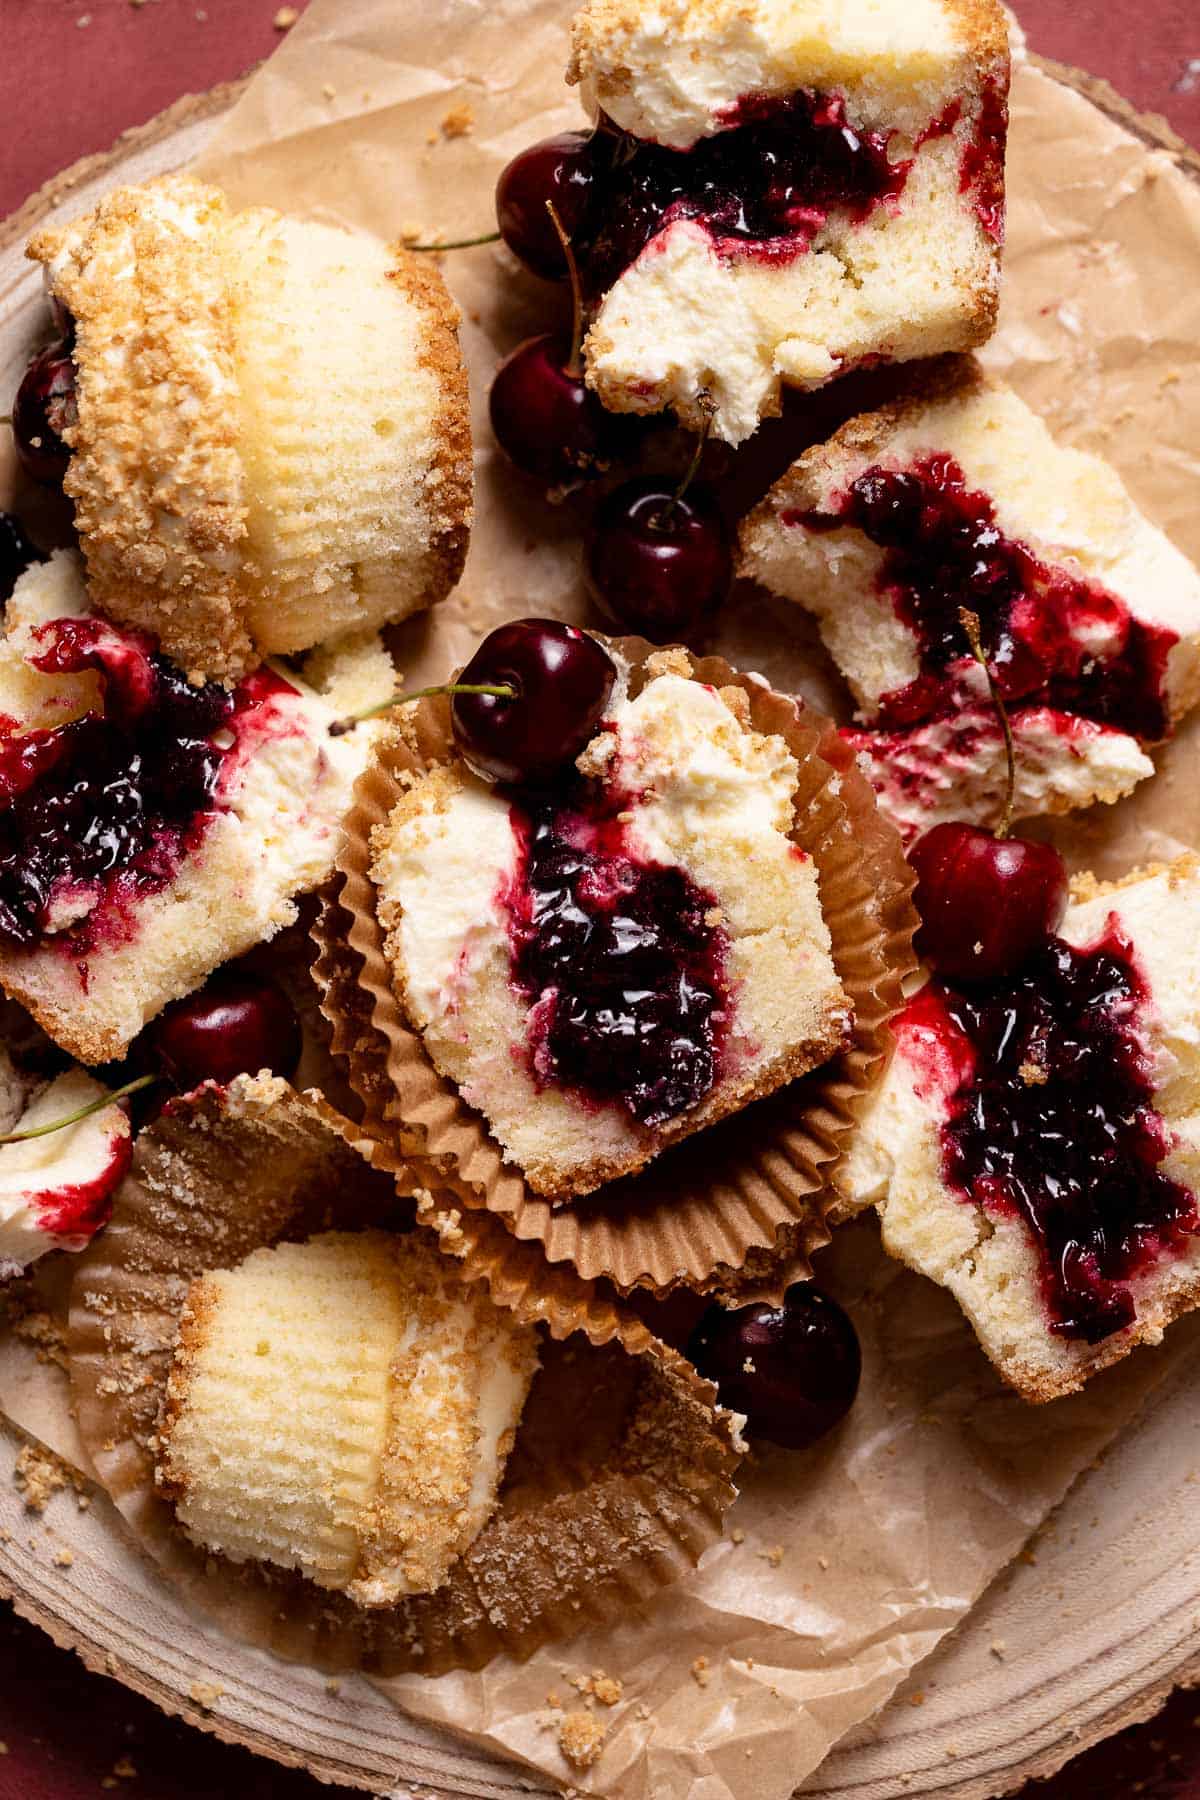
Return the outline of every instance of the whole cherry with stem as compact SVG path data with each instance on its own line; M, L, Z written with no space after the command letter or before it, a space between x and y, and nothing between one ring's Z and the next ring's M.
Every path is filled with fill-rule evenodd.
M499 626L484 639L456 681L398 695L330 727L337 736L396 705L434 695L450 696L452 731L457 748L474 770L489 781L533 786L554 780L585 747L603 716L615 682L616 668L602 644L589 634L559 621L529 618Z
M300 1023L289 999L276 984L247 970L231 968L218 971L200 990L172 1004L152 1022L133 1052L134 1058L152 1061L156 1066L71 1113L36 1128L14 1131L0 1137L0 1144L16 1143L47 1135L81 1121L105 1107L155 1086L166 1085L179 1094L187 1092L210 1080L227 1086L238 1074L258 1074L264 1067L281 1076L291 1076L299 1061L303 1044Z
M1002 820L994 833L963 822L945 822L922 835L908 853L918 879L913 899L922 922L915 944L941 977L967 982L1002 978L1013 974L1060 925L1068 899L1068 877L1061 856L1052 846L1010 836L1015 788L1015 754L1007 710L982 645L978 615L962 607L959 616L975 659L983 668L1004 735L1007 770L1006 800Z
M542 140L519 152L503 169L496 186L497 231L440 242L411 242L406 247L413 252L434 253L477 247L502 241L532 274L557 283L569 279L569 264L558 235L546 213L551 203L567 235L573 238L586 218L593 179L592 133L576 130Z
M489 411L493 434L512 464L553 488L566 489L607 468L624 438L623 423L605 409L584 380L582 350L584 311L579 273L568 236L552 200L546 200L546 212L561 243L571 282L573 315L570 340L552 333L536 336L519 345L498 368L490 390Z
M598 507L585 548L585 579L590 594L606 616L658 643L692 636L713 618L733 585L734 559L731 537L714 495L696 480L708 438L714 408L709 395L700 396L704 420L689 467L673 490L659 478L637 478L614 490Z

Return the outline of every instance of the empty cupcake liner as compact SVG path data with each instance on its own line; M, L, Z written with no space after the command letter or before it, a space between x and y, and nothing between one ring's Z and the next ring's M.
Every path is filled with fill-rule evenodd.
M389 816L406 780L453 754L446 699L423 700L383 741L356 789L332 888L315 930L319 953L314 967L339 1051L364 1108L364 1126L384 1137L414 1183L453 1196L465 1213L483 1209L500 1219L516 1245L536 1244L550 1265L567 1265L584 1281L608 1280L623 1294L643 1285L663 1294L674 1287L754 1290L808 1273L808 1254L829 1239L823 1207L829 1177L891 1050L887 1023L900 1003L903 978L914 967L912 878L896 833L877 811L872 791L830 721L714 656L693 661L694 679L745 693L754 729L782 736L800 765L793 838L815 860L835 964L855 1012L850 1042L830 1063L664 1153L637 1176L610 1183L580 1203L555 1206L529 1190L519 1170L505 1161L484 1120L434 1067L394 994L369 871L371 830ZM640 640L620 640L635 693L653 647ZM489 1255L501 1256L498 1241L488 1235ZM385 1041L382 1062L373 1035Z
M398 1197L393 1174L363 1157L377 1146L317 1094L301 1095L276 1078L239 1078L226 1093L211 1086L172 1107L140 1137L109 1228L78 1262L71 1298L68 1343L73 1401L84 1441L101 1480L137 1538L190 1603L215 1616L230 1633L293 1660L381 1675L479 1667L503 1651L519 1659L590 1624L607 1622L688 1571L719 1533L741 1447L734 1418L716 1407L714 1389L614 1303L589 1320L589 1298L560 1288L496 1512L440 1590L370 1612L292 1572L258 1563L235 1564L190 1543L154 1482L156 1432L181 1311L191 1279L209 1269L232 1266L260 1246L330 1228L409 1227L414 1207ZM537 1297L516 1295L514 1310L531 1322L547 1315Z

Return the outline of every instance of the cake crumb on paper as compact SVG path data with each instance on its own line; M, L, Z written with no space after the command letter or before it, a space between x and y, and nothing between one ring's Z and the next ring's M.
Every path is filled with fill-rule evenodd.
M279 8L275 14L272 22L275 30L283 32L291 28L297 21L300 15L298 9L292 6L286 5Z
M910 1696L909 1701L910 1706L917 1707L923 1706L925 1700L925 1696L924 1692L919 1691Z
M335 1677L329 1677L325 1683L325 1691L332 1697L337 1697L341 1692L341 1681Z
M608 1728L593 1713L581 1710L566 1714L558 1728L558 1744L563 1756L577 1768L588 1768L597 1761L602 1751Z
M55 1566L66 1569L72 1567L75 1559L73 1551L67 1547L61 1547L55 1550L52 1560Z
M745 1542L745 1531L740 1528L735 1528L730 1532L731 1541L736 1545L740 1545Z
M609 1707L616 1705L623 1696L623 1683L617 1678L610 1676L602 1669L595 1669L590 1674L574 1676L571 1680L571 1685L580 1693L596 1699L603 1705ZM553 1701L548 1695L548 1703L553 1705Z
M466 104L461 104L451 108L441 120L441 131L444 138L451 139L469 135L474 126L475 120L472 108Z
M1002 1661L1007 1653L1007 1645L1004 1639L996 1639L990 1644L990 1653Z
M785 1553L784 1546L778 1544L758 1553L759 1557L767 1562L771 1567L778 1568L783 1561Z
M13 1477L14 1483L23 1496L26 1511L41 1515L54 1494L67 1486L77 1487L84 1478L52 1452L38 1445L30 1443L23 1446L17 1457Z
M703 1688L708 1686L711 1675L709 1659L704 1654L696 1657L691 1666L690 1673L697 1685Z
M203 1710L212 1711L226 1690L220 1684L198 1679L189 1688L188 1697Z

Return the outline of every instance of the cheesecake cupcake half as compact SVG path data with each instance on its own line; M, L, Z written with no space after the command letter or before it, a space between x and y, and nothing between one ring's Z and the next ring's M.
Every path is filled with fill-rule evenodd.
M93 605L117 622L152 632L181 667L208 678L235 679L267 655L297 652L329 638L405 618L444 597L462 572L471 518L472 474L466 376L457 338L458 315L438 272L425 260L348 231L259 208L236 211L217 188L182 175L117 190L72 225L35 233L26 253L45 266L48 291L67 322L75 373L74 420L62 433L71 453L64 486L74 505Z

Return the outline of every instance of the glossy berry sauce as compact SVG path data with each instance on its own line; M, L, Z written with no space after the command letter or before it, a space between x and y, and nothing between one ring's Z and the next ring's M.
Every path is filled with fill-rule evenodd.
M138 898L165 888L219 809L222 771L252 719L258 721L287 684L268 671L259 671L232 694L215 684L193 687L144 634L117 630L95 618L55 620L37 633L45 647L29 661L50 675L98 671L103 692L99 709L57 726L20 732L15 721L0 718L0 944L26 950L48 939L74 957L130 935L129 908Z
M594 201L577 237L576 247L587 287L593 294L603 293L663 227L682 219L698 219L710 230L722 254L784 261L804 252L834 207L848 208L855 219L864 220L879 203L899 198L912 163L888 159L889 133L859 132L848 124L844 99L801 91L789 97L746 96L728 115L727 128L681 152L638 138L604 118L594 141Z
M1170 1129L1153 1107L1153 1089L1142 1025L1149 997L1129 944L1112 923L1099 942L1079 950L1052 936L1016 977L962 990L934 980L911 1001L893 1029L925 1099L938 1096L947 1110L941 1132L943 1177L954 1191L992 1215L1019 1215L1039 1252L1043 1299L1054 1334L1096 1345L1136 1318L1129 1281L1200 1232L1195 1196L1160 1169L1171 1145Z
M520 848L517 873L503 898L509 914L513 982L532 1006L528 1049L536 1082L566 1087L590 1105L618 1104L641 1126L658 1129L703 1099L717 1080L727 1017L724 934L708 920L717 901L677 867L649 863L632 852L619 813L629 800L582 782L568 793L522 793L513 802L511 821Z
M964 700L962 673L971 656L958 611L966 605L980 616L982 641L1008 705L1048 707L1152 741L1166 736L1169 725L1163 694L1166 665L1177 634L1134 620L1124 602L1098 584L1042 562L1026 545L1003 534L988 494L970 489L960 465L939 453L898 471L876 466L854 480L835 513L784 513L783 521L818 530L852 524L885 552L876 584L919 643L922 671L914 681L883 696L875 723L882 730L899 730L959 710Z

